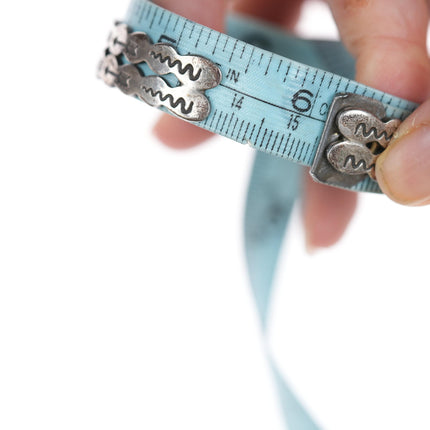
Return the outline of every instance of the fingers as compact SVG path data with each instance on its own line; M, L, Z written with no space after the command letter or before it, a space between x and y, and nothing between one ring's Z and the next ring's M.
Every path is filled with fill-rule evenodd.
M343 234L355 211L358 197L356 193L331 187L314 182L306 170L306 177L304 183L305 191L303 199L303 219L306 236L307 249L311 252L317 248L328 247L337 242Z
M426 46L426 35L429 16L429 10L426 0L327 0L337 23L342 40L350 51L357 59L357 80L363 83L403 98L418 102L423 102L430 93L430 66Z
M197 1L193 0L155 0L158 5L187 18L219 31L223 30L224 19L226 10L226 0L201 0ZM173 148L180 149L188 148L202 142L213 135L212 133L176 118L166 114L162 115L152 130L160 140L167 145Z
M300 14L300 11L303 0L272 0L268 1L254 0L236 0L233 4L233 9L237 12L256 17L266 21L292 29L297 22Z
M162 114L153 129L153 132L161 142L175 149L187 149L197 145L213 136L213 133L177 118L174 117L167 114Z
M383 191L392 199L403 204L418 206L430 203L430 99L417 109L399 128L387 150L378 158L376 169L377 179Z
M201 0L197 1L193 0L154 0L154 3L175 13L214 29L218 31L222 31L226 9L226 0Z

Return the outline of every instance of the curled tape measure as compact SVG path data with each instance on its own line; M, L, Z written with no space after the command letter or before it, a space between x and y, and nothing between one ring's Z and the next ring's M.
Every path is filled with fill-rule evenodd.
M133 0L123 23L115 24L97 74L109 85L117 87L125 93L206 129L257 149L247 200L245 219L245 244L249 276L262 325L265 331L276 264L286 227L300 187L300 165L311 166L311 176L321 183L357 191L381 192L373 175L376 159L389 143L398 125L416 108L415 104L368 87L353 81L354 61L339 42L303 40L286 34L268 25L239 16L229 16L226 24L228 36L170 12L146 0ZM266 344L268 359L274 375L287 425L290 430L315 430L319 428L303 407L277 369Z

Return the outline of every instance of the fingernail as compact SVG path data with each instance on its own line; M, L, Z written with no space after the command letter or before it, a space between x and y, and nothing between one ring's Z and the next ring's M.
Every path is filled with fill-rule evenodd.
M392 199L402 204L416 206L430 199L430 125L424 125L420 127L412 127L409 132L398 134L385 152L380 156L377 163L376 172L377 178L382 190Z

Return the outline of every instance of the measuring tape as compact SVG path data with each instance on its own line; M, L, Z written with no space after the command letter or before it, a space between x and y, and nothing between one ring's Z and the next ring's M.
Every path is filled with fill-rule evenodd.
M415 104L371 88L330 72L334 62L347 58L346 54L335 49L329 44L293 39L257 24L250 26L248 21L237 19L228 25L228 30L235 38L208 28L164 9L146 0L134 0L131 4L124 25L119 24L114 32L101 69L108 83L115 84L126 92L218 134L268 153L312 168L313 177L323 183L359 191L380 192L377 182L366 175L363 168L374 164L376 157L365 145L376 140L385 148L395 128L390 129L381 117L402 120L416 108ZM356 112L358 107L368 114L368 118L356 117L356 123L348 121L354 135L348 137L359 145L341 145L342 141L332 148L332 136L340 133L332 125L339 111L348 107ZM273 52L283 52L294 44L295 48L288 51L288 55L300 60L303 64ZM333 103L338 97L337 108L333 113ZM321 138L325 133L326 142L321 146ZM139 56L132 52L132 46L140 52ZM249 45L243 39L254 42ZM388 136L385 142L380 136ZM324 155L328 150L329 160ZM258 48L256 44L268 49Z
M357 191L381 192L374 177L374 165L378 155L386 148L396 128L417 106L410 102L354 82L354 61L339 42L303 40L284 33L266 24L239 16L229 16L226 25L228 36L168 11L146 0L133 0L123 23L118 23L111 34L99 68L99 76L109 85L116 86L126 93L213 132L257 149L246 204L244 231L249 277L264 333L266 329L276 264L289 218L300 189L300 165L311 166L311 173L315 180L331 185ZM317 425L299 401L278 370L268 347L265 343L268 360L273 373L287 425L290 430L319 430Z

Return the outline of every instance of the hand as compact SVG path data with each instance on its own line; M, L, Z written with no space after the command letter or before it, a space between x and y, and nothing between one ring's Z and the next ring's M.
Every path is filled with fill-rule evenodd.
M430 12L430 3L426 0L327 0L337 24L343 43L357 60L357 80L367 85L403 98L420 103L430 98L430 63L426 45L426 38ZM391 198L400 203L414 205L430 204L430 100L425 103L402 124L389 147L378 160L376 168L377 179L383 191ZM306 174L303 204L303 215L308 249L331 246L342 236L356 208L357 194L316 183ZM228 7L233 7L235 11L256 17L292 29L298 20L303 0L238 0L231 2L224 0L157 0L158 5L219 31L223 31L224 16ZM164 114L153 130L166 145L175 148L189 148L209 138L211 133L175 118Z

